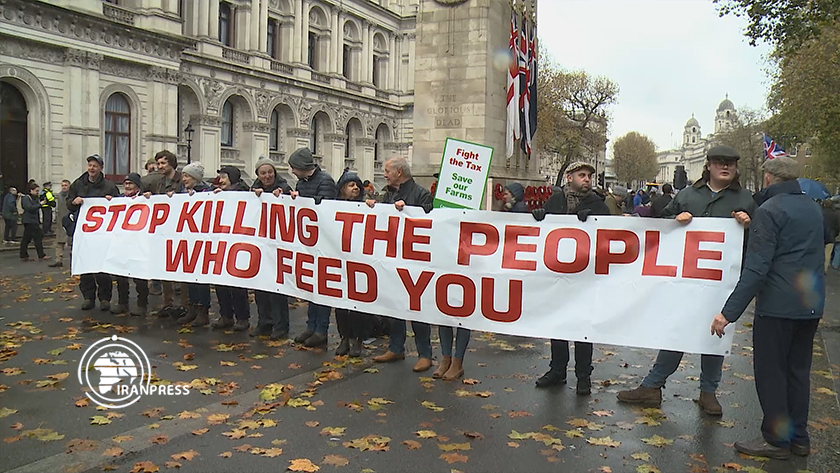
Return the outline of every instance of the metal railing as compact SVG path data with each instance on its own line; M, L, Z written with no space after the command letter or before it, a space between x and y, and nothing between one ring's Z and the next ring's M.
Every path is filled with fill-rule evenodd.
M225 59L242 63L246 64L250 63L250 55L246 53L234 49L223 47L223 52L222 54Z
M117 22L129 25L134 25L135 15L132 11L112 4L103 2L103 15Z

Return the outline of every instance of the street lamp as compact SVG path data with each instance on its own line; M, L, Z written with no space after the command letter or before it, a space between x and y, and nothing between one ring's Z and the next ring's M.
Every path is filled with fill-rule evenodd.
M191 164L191 146L192 136L194 129L189 122L184 130L186 138L187 144L187 164Z

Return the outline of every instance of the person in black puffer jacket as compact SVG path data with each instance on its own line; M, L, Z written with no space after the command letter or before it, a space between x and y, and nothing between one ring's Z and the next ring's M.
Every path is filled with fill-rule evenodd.
M335 353L337 357L347 355L353 357L361 356L363 339L370 330L370 316L353 310L336 308L335 313L336 322L341 341ZM340 178L337 184L338 200L362 202L364 197L364 186L357 174L352 172L345 172Z
M289 163L292 171L298 179L295 191L291 192L293 198L298 196L312 198L318 203L323 199L335 199L337 195L336 184L332 177L318 166L315 162L311 152L308 148L299 148L289 158ZM301 343L308 347L327 345L327 335L330 321L331 307L316 304L310 301L308 306L307 329L293 340L297 343Z
M103 160L99 155L95 154L87 157L87 172L79 177L72 183L68 192L67 201L67 210L77 218L73 219L78 221L78 213L85 198L110 196L115 197L121 194L116 185L105 177L102 172L104 164ZM109 274L102 273L84 274L80 276L79 288L85 299L81 307L83 311L93 309L97 295L100 302L101 311L110 311L110 302L112 295L112 280Z
M251 336L269 335L272 340L288 339L290 318L288 299L285 294L274 292L255 290L255 298L258 314L258 322L249 332ZM278 196L282 193L291 194L291 188L286 180L279 175L273 161L261 155L255 166L255 173L258 177L251 188L258 197L264 192L268 192Z
M505 186L505 201L503 209L507 212L520 213L528 213L529 211L524 201L525 193L525 189L523 185L517 182L513 182Z
M43 249L43 231L39 223L40 202L38 192L39 186L32 182L28 187L29 192L21 197L21 205L24 211L22 218L24 229L23 237L20 244L20 255L21 261L31 261L28 254L28 246L31 240L34 243L39 260L49 259Z
M213 330L223 330L232 327L234 331L246 331L250 326L250 308L247 288L216 285L216 292L220 309L220 318L211 325ZM218 175L220 187L214 190L215 194L222 191L249 191L248 186L241 181L241 171L234 166L226 166L218 170Z
M594 167L584 162L576 162L571 164L566 171L567 185L562 192L556 192L547 201L543 209L537 209L533 211L534 217L539 221L543 220L546 214L575 214L581 222L585 222L589 215L611 215L610 211L607 205L599 195L592 191L591 178L595 171ZM565 340L559 340L551 339L551 355L550 370L535 382L537 387L546 387L566 383L566 369L569 359L569 342ZM576 391L578 395L589 395L591 391L591 381L593 344L575 341L575 372L577 379Z

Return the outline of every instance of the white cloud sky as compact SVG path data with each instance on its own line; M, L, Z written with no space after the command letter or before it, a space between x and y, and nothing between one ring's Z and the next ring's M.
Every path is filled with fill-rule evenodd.
M605 76L620 85L618 104L613 107L609 135L612 140L630 131L637 131L651 137L659 149L668 149L682 139L683 126L693 112L700 123L704 136L714 131L714 112L727 93L736 107L764 108L769 81L764 71L768 46L751 47L742 33L746 20L733 17L719 18L712 0L539 0L538 32L541 43L560 67L571 70L581 69L591 74Z

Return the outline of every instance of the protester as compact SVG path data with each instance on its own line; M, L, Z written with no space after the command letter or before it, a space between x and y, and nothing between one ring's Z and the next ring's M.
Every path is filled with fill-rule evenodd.
M373 185L370 180L365 180L363 184L364 194L364 200L373 199L375 198L375 189Z
M113 276L117 284L118 303L111 307L111 313L116 314L122 314L129 310L129 278L124 276ZM148 281L143 279L133 278L137 295L137 307L129 312L133 316L146 316L147 312L149 292ZM124 196L133 198L140 194L142 183L139 173L129 173L124 180Z
M209 315L209 309L211 302L211 288L209 284L195 283L187 283L188 305L187 313L178 319L177 323L182 325L189 324L193 327L202 327L210 324ZM204 181L205 168L200 162L193 162L183 167L181 177L185 192L191 196L198 192L208 192L211 190L209 185Z
M673 218L681 224L689 224L694 217L732 217L746 228L750 225L750 218L756 207L751 193L740 186L737 162L741 158L736 150L727 146L715 146L708 151L702 178L680 192L662 212L662 218ZM619 392L618 397L619 401L630 403L638 403L659 406L662 398L661 390L669 376L676 371L683 356L683 352L660 350L654 366L638 388ZM722 375L723 356L703 354L701 358L700 394L699 406L707 415L722 416L722 409L716 397L716 391Z
M524 201L525 193L525 189L523 185L517 182L513 182L504 187L504 201L503 210L507 212L518 213L528 213L529 211Z
M546 214L575 214L581 222L585 222L589 215L611 215L610 210L602 199L592 191L591 179L596 170L594 167L584 162L574 162L566 170L567 185L563 190L552 195L546 203L543 209L538 209L533 212L534 216L538 221L542 221ZM565 384L567 376L567 366L570 358L569 351L569 342L564 340L551 339L551 359L549 371L536 381L536 387L546 387ZM587 396L591 394L592 353L593 349L592 343L575 341L575 372L577 380L576 394Z
M315 162L311 152L308 148L301 148L292 153L289 159L289 164L292 172L298 179L295 191L290 193L293 198L299 196L315 199L316 205L323 199L335 199L337 194L335 181L329 174L321 169ZM308 306L307 329L293 340L308 347L327 345L327 336L330 320L331 308L309 301Z
M51 188L51 182L48 181L43 184L43 189L40 195L40 201L43 231L44 235L48 236L52 235L53 210L56 206L55 198Z
M612 191L606 195L604 201L609 210L611 215L623 215L622 205L624 201L628 196L628 191L625 187L618 185L613 186Z
M170 196L183 190L182 175L177 169L177 157L171 152L167 150L162 150L155 155L156 165L159 179L148 181L145 190L145 196L166 194ZM153 315L160 317L169 317L177 319L188 315L186 307L189 307L188 292L184 283L177 283L170 281L162 281L163 305ZM175 303L176 284L180 285L180 300Z
M87 171L72 183L68 192L67 203L68 211L74 213L78 212L85 198L95 197L118 196L120 192L112 181L106 179L102 173L104 163L98 153L87 157ZM110 310L110 302L112 294L112 282L110 276L104 273L81 274L79 287L85 300L82 305L82 310L91 310L95 305L95 300L98 296L101 310L106 311Z
M387 186L384 193L382 203L393 204L398 211L402 211L406 206L422 207L428 213L432 208L432 194L414 181L408 162L403 157L395 157L388 160L384 166L384 176L387 182ZM388 350L383 354L373 358L374 362L387 363L405 359L406 324L404 320L398 319L390 319L390 337ZM426 371L432 366L431 326L426 323L411 321L412 327L415 334L415 342L419 358L413 369L416 373ZM372 200L367 200L367 205L373 208L376 202Z
M652 200L651 209L652 217L658 218L661 217L663 211L672 200L673 198L673 188L671 184L665 183L662 188L663 194L659 196Z
M255 301L257 306L258 318L257 325L251 328L250 336L269 335L273 340L288 339L290 319L287 295L275 292L255 290ZM264 192L272 193L276 196L291 193L291 188L285 179L279 175L273 161L261 155L255 166L256 179L252 189L258 197Z
M51 267L63 267L63 257L65 247L70 249L70 239L62 223L69 212L67 206L67 200L70 184L69 180L65 179L61 181L61 190L55 200L56 204L56 222L59 224L56 233L56 237L54 242L55 246L56 260L47 266Z
M764 163L764 181L767 191L750 225L750 237L740 278L720 313L714 318L711 328L713 334L723 337L725 326L737 320L755 297L755 316L753 326L753 359L756 389L764 416L761 428L762 436L750 441L737 442L733 445L739 452L749 455L786 460L791 453L806 457L810 452L808 426L810 375L814 337L825 306L824 230L819 206L802 192L798 182L799 164L790 157L777 157Z
M217 285L215 289L220 309L220 318L211 324L211 329L220 330L231 328L235 331L244 331L250 328L250 306L247 288ZM225 166L218 170L218 178L221 186L214 190L215 193L226 191L249 191L248 187L241 179L241 172L238 168L231 166Z
M22 222L24 226L24 232L20 244L20 257L22 261L31 261L28 252L28 246L30 242L34 243L39 260L45 260L51 258L45 254L43 247L43 232L40 226L39 213L40 208L39 187L35 182L28 185L30 193L21 197L21 205L24 211L22 218Z
M821 208L824 224L825 256L825 272L827 273L831 262L831 258L835 247L835 242L840 234L840 213L835 209L831 200L823 200Z
M2 215L5 224L4 233L4 242L8 244L14 244L16 239L18 222L17 224L18 215L17 204L19 198L17 189L12 186L3 198L2 205Z

